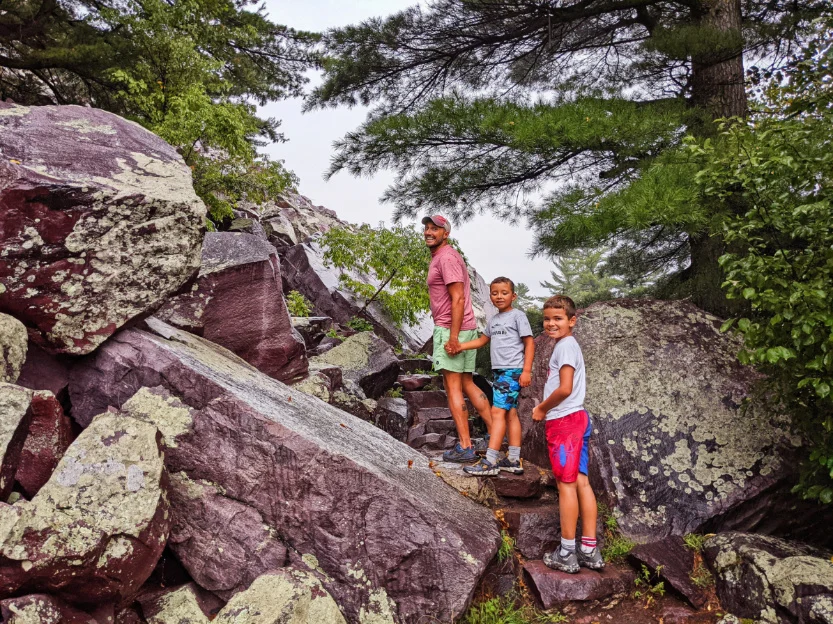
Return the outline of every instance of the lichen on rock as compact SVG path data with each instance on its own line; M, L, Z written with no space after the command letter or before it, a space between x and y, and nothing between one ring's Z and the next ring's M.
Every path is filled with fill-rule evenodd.
M15 318L5 314L0 313L0 382L16 383L25 362L28 348L28 338L25 326Z

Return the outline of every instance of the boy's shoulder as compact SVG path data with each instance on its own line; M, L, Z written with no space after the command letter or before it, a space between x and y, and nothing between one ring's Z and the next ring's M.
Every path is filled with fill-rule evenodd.
M572 334L562 338L557 341L553 351L553 357L555 357L557 353L569 352L573 352L577 351L581 354L581 348L578 342Z

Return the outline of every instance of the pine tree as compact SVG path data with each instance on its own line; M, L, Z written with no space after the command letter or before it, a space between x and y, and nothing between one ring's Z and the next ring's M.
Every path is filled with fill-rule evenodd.
M690 294L699 305L723 315L727 311L717 259L724 248L715 219L720 208L699 201L692 180L695 169L678 148L687 132L704 138L714 133L713 119L746 115L747 105L744 78L744 61L778 63L829 3L817 0L440 0L423 9L415 7L385 19L376 19L328 33L325 82L311 95L308 106L374 105L367 122L340 141L329 174L344 170L360 176L391 167L398 176L383 198L395 204L397 217L438 210L465 219L487 210L510 220L529 215L537 235L536 252L555 255L580 247L614 246L640 259L646 273L660 268L677 272L676 294Z

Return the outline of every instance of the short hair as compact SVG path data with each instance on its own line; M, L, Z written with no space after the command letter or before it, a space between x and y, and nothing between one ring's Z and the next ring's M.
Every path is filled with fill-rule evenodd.
M508 283L513 293L515 292L515 285L512 280L508 278L503 276L499 276L491 281L490 286L500 283Z
M543 309L564 309L569 319L576 316L576 307L574 302L570 297L563 295L555 295L546 300L543 305Z

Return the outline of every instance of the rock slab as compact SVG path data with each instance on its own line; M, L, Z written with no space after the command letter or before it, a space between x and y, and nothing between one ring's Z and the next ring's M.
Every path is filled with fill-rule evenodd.
M14 485L15 474L17 473L22 451L33 415L31 407L33 394L30 390L8 383L0 383L0 500L6 501Z
M190 172L174 148L141 126L99 109L71 106L28 107L0 103L0 242L0 310L20 319L52 353L88 354L127 322L156 308L197 272L206 209L193 190Z
M583 569L577 574L570 574L550 569L540 560L526 561L523 566L524 576L545 609L551 609L566 602L600 600L614 595L627 593L632 590L636 574L630 567L608 564L601 572Z
M687 547L680 536L670 536L660 541L637 545L630 551L629 556L650 569L666 580L673 588L679 592L695 607L699 609L705 608L708 602L708 597L705 592L694 583L691 578L695 563L694 552Z
M392 387L399 374L399 361L392 349L386 342L371 332L361 332L345 339L342 343L323 354L311 358L311 362L318 366L325 365L341 367L344 379L357 383L368 397L375 399L379 397Z
M167 441L166 464L172 474L184 473L192 481L215 483L226 497L252 508L291 550L326 575L325 585L351 620L362 612L394 610L396 622L416 622L427 616L446 621L463 613L485 568L497 550L500 539L495 520L488 511L449 488L434 474L425 458L372 425L271 379L216 345L154 319L147 320L150 331L130 329L120 333L73 370L70 388L75 415L83 422L106 405L116 405L146 387L128 409L157 422ZM216 566L235 565L236 558L217 551ZM244 560L258 575L269 570L254 570L255 554L250 551Z
M0 601L0 613L4 624L100 624L92 616L81 610L74 608L58 598L45 594L33 594Z
M25 326L14 317L0 313L0 382L13 383L17 381L26 358L28 346L28 336Z

